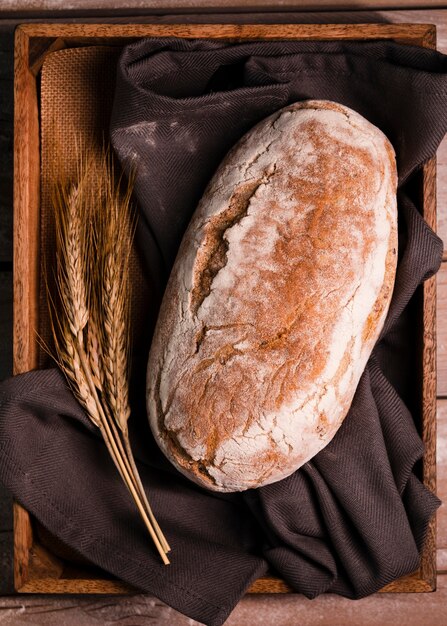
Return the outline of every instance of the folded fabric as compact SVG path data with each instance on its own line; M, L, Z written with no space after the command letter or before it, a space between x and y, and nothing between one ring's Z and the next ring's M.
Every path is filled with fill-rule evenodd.
M136 169L136 195L139 206L139 245L145 259L147 275L158 291L153 306L157 307L184 229L209 179L228 149L256 122L285 105L306 98L333 99L358 111L385 132L396 149L399 175L399 261L393 298L386 324L363 375L347 418L331 443L305 466L283 481L241 494L220 494L203 490L177 473L161 454L148 429L145 408L144 373L134 388L133 439L142 475L158 519L173 549L171 566L163 567L106 451L57 370L29 372L0 384L0 479L35 517L63 542L110 573L156 596L190 617L212 626L221 625L254 579L271 569L308 598L329 591L353 598L366 596L394 579L417 569L427 524L440 502L423 486L415 466L424 451L414 418L418 418L416 352L413 336L417 286L439 269L443 244L422 219L412 179L426 159L434 154L447 129L447 58L435 52L391 43L274 42L225 43L218 40L144 39L125 48L119 61L111 138L124 167Z

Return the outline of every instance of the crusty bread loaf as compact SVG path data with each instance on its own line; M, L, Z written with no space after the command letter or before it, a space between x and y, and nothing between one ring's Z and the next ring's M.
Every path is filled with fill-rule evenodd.
M348 411L359 380L384 323L393 290L397 253L396 165L393 148L382 132L354 111L329 101L305 101L288 106L259 123L231 149L209 184L184 237L164 297L150 353L147 378L148 410L152 431L163 452L180 471L200 485L216 491L238 491L265 485L286 477L319 452L332 439Z

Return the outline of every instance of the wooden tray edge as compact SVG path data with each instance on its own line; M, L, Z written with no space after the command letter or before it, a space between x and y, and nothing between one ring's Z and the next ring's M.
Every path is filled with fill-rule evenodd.
M38 245L40 182L40 162L31 155L39 153L38 106L35 75L39 68L39 60L30 66L30 37L55 38L58 44L50 41L47 50L61 49L72 38L86 37L117 38L155 36L212 37L218 29L222 38L252 38L264 35L268 38L294 38L321 39L339 32L339 39L359 39L359 33L368 32L366 39L395 39L399 33L399 42L436 49L436 26L429 24L363 24L332 25L328 24L259 25L197 24L192 25L112 24L34 24L19 25L16 30L15 55L14 170L14 325L13 333L15 374L37 367L37 343L34 329L38 327L37 299L39 255ZM33 578L30 554L32 543L32 530L30 516L19 504L14 503L14 569L16 590L21 593L129 593L131 588L118 581L42 578ZM430 525L427 545L423 552L421 570L386 586L382 592L434 591L436 578L434 541L435 525L433 520ZM264 577L255 582L248 591L252 593L291 593L290 589L280 578ZM429 319L431 326L427 335L425 324L432 312L436 294L429 280L424 286L424 340L434 336L432 332L433 318ZM432 489L435 485L435 470L430 459L424 461L424 477ZM432 380L434 369L432 349L426 351L424 342L424 365ZM424 193L430 193L430 179L436 194L431 166L424 166ZM424 420L424 442L430 442L436 422L427 424ZM430 401L433 391L430 382L430 389L424 397L424 404ZM427 404L427 416L433 414L433 407ZM92 590L81 591L84 584ZM436 205L433 213L436 221Z

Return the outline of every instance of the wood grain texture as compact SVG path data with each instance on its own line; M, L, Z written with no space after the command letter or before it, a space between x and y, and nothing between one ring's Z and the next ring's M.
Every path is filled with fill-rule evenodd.
M426 280L423 286L423 313L422 368L422 438L425 448L423 459L423 482L432 492L436 494L436 389L437 383L436 364L436 276ZM436 157L432 157L423 167L423 212L426 222L432 229L436 231ZM430 585L433 591L436 587L436 520L432 519L428 526L421 564L421 577Z
M27 371L37 366L37 353L36 333L37 326L39 261L38 263L40 177L39 160L39 137L37 96L35 79L28 67L29 41L28 37L18 32L15 41L15 58L14 165L14 259L13 296L14 300L13 315L13 370L15 374ZM28 513L18 504L14 502L14 555L14 578L16 587L21 587L28 574L29 550L32 544L32 531Z
M447 397L447 262L444 261L436 277L437 281L437 392L438 396Z
M38 302L39 262L39 205L40 187L38 110L36 82L28 66L29 37L19 30L16 35L15 54L14 162L14 302L13 325L13 370L15 374L27 371L37 366L37 343L36 338Z
M438 196L437 203L438 207L437 224L437 231L444 243L444 247L443 260L447 260L447 138L444 138L439 147L437 154L437 160L438 164L437 171L437 182Z
M20 589L29 577L29 566L31 549L33 544L33 533L29 513L22 507L18 503L14 502L13 508L14 518L14 583L16 589Z
M436 546L432 547L432 541L435 541L434 525L435 520L433 520L432 536L429 539L429 550L426 548L424 555L426 560L424 564L422 560L421 569L422 570L396 580L382 588L378 593L422 593L434 591L436 587ZM276 577L265 576L254 582L247 593L264 594L294 594L293 590L282 580Z
M20 32L20 36L36 38L62 37L67 44L88 45L102 42L96 40L107 39L107 44L122 43L123 39L151 36L174 36L188 38L198 37L237 40L242 39L287 39L318 40L326 39L357 40L388 39L410 44L432 47L436 31L435 26L428 24L407 25L379 24L340 24L336 25L328 24L215 24L175 24L169 25L149 24L27 24L19 26L16 32Z

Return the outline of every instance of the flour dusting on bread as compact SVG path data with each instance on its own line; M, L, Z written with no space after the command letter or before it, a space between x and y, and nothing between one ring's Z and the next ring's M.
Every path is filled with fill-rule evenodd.
M348 411L359 380L385 320L392 293L397 257L396 169L394 151L384 134L359 114L339 104L325 101L305 101L286 107L258 124L229 152L209 184L184 237L165 294L150 353L147 378L148 410L151 427L162 450L179 470L199 484L217 491L237 491L269 484L289 475L330 442Z

